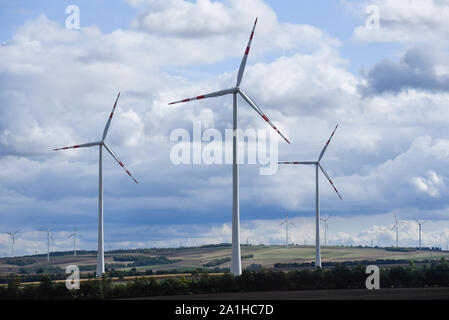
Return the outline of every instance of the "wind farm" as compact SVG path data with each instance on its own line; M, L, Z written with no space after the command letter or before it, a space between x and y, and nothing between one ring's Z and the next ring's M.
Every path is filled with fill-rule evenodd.
M449 78L446 42L447 19L434 18L449 11L448 3L399 0L397 7L384 0L371 5L331 2L326 10L305 2L233 1L194 0L114 1L107 5L94 2L58 7L45 0L38 4L0 3L5 18L0 38L0 161L0 299L116 299L226 294L263 300L265 292L285 298L284 291L349 290L354 298L356 289L381 294L401 289L400 296L413 287L436 293L436 288L449 288L449 170ZM126 167L111 147L126 158ZM407 20L398 8L408 7ZM133 182L116 169L118 163ZM114 160L102 159L106 151ZM97 127L105 123L100 136ZM440 297L449 299L445 290Z

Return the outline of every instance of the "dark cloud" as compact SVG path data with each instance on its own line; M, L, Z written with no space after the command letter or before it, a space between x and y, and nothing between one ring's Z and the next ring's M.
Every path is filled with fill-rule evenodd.
M364 95L369 95L383 93L397 93L409 89L416 89L420 90L445 92L449 91L449 73L440 73L438 68L447 68L449 71L449 65L448 60L444 58L440 52L434 51L430 48L418 47L407 50L399 62L394 62L390 60L384 60L376 64L366 75L367 85L360 88Z

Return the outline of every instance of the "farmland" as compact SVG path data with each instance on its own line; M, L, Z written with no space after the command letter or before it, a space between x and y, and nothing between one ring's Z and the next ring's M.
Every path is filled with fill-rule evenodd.
M152 272L174 270L182 272L189 272L198 268L208 269L203 266L213 261L225 261L222 263L214 264L214 268L228 268L232 248L228 245L220 245L216 246L209 246L185 248L150 249L128 250L117 250L105 253L105 262L108 268L113 268L117 270L129 270L133 268L139 271L152 270ZM82 271L94 272L96 264L96 253L91 251L87 252L79 251L76 257L71 252L52 254L48 263L46 255L31 256L11 258L0 258L0 275L24 273L49 273L45 270L64 270L69 265L78 265ZM328 262L343 262L367 260L413 260L417 262L424 260L438 260L442 258L449 258L449 251L430 250L422 251L415 250L407 252L388 251L382 248L326 246L322 248L322 260L324 265ZM272 268L276 263L301 264L313 262L315 257L315 248L311 246L283 246L243 245L241 254L244 258L241 267L246 268L251 265L258 265L265 268ZM141 261L161 261L165 263L142 265L134 262ZM147 259L151 258L164 258L162 259Z

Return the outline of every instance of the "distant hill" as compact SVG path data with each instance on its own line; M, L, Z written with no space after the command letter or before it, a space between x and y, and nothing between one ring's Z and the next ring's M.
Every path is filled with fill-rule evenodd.
M133 268L137 271L145 271L162 272L170 270L189 271L200 268L204 269L229 268L231 252L231 245L227 243L205 245L198 247L118 249L105 252L106 269L129 270ZM366 263L376 261L388 261L392 263L406 263L412 260L418 263L445 258L449 259L449 252L436 248L427 248L420 250L413 248L380 248L337 246L322 246L322 253L323 266L331 266L338 262L349 264ZM79 266L81 271L94 272L96 264L96 250L77 250L77 257L73 256L73 251L59 252L50 253L50 262L46 261L48 256L44 254L10 258L0 258L0 275L25 273L29 274L53 272L63 272L68 265L74 264ZM314 267L315 251L314 246L305 246L291 245L287 248L283 246L263 245L242 245L241 249L243 269L249 267L277 268Z

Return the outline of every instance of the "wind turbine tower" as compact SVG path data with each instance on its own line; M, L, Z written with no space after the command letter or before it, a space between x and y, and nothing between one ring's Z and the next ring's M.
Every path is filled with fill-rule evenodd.
M78 233L75 225L74 229L74 233L73 233L68 237L73 237L74 241L74 256L76 256L76 242Z
M9 233L11 232L6 232L6 234L8 234L10 236L11 240L11 254L13 258L14 256L15 240L15 238L16 234L20 231L18 230L14 231L16 232Z
M399 230L399 224L403 222L404 221L400 221L399 218L395 213L394 216L395 222L392 228L392 230L395 230L396 234L396 247L399 247L398 243L399 239L398 241L399 236L398 238Z
M288 212L286 215L286 220L279 225L285 225L286 231L286 248L288 248L289 240L289 225L295 226L294 223L290 222L289 223L288 216Z
M50 253L50 239L54 240L52 235L51 230L54 227L51 225L46 230L44 229L39 230L39 231L48 233L47 234L47 261L50 261L50 257L49 259Z
M290 143L274 124L269 119L249 96L242 91L240 87L248 56L256 25L258 19L256 18L245 52L238 71L236 83L234 87L207 94L181 100L169 103L170 105L208 98L217 97L229 94L232 94L233 98L233 163L232 170L233 192L232 191L233 199L232 230L232 251L230 271L234 275L240 275L242 272L241 264L240 241L240 223L239 200L239 167L237 163L238 155L238 133L237 100L238 94L288 143Z
M419 233L419 247L420 251L421 249L422 242L421 241L422 225L428 221L420 220L416 220L416 221L418 225Z
M316 250L315 267L321 267L321 261L320 238L320 217L319 194L319 185L318 181L319 173L319 168L327 179L340 199L343 199L337 190L328 174L324 168L320 163L321 160L335 132L338 126L338 124L333 131L330 137L319 155L318 160L314 161L307 161L297 162L299 161L291 162L278 162L278 164L283 164L306 165L315 165L315 181L316 203Z
M321 218L321 222L322 220L324 223L324 230L325 246L327 245L327 237L328 225L327 221L332 217L330 216L329 216L325 218Z

